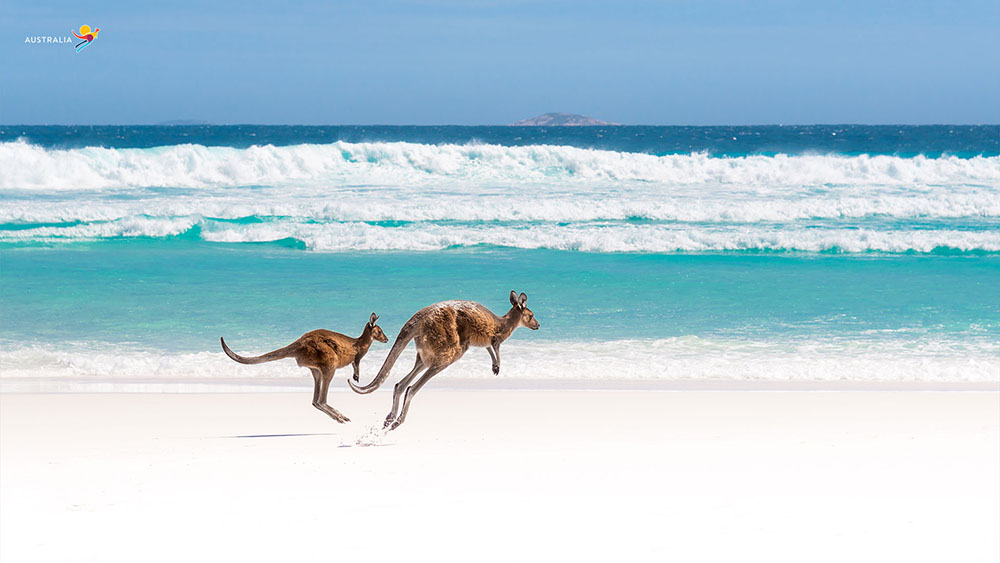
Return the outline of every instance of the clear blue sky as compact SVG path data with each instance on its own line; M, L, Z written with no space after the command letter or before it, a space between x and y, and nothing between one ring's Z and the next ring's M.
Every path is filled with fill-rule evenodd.
M550 111L580 113L627 124L1000 123L1000 0L908 1L675 0L655 2L523 1L398 1L336 2L281 0L51 2L1 0L0 124L135 124L185 118L221 123L315 124L502 124ZM28 35L67 35L84 24L102 28L95 42L78 55L70 45L25 45Z

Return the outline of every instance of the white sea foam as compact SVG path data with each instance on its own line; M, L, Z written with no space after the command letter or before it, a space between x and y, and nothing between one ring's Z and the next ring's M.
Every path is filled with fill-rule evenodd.
M293 238L303 241L309 249L325 251L370 250L410 250L421 251L481 245L489 245L528 249L571 250L589 252L665 252L745 250L794 250L811 252L834 250L849 252L881 251L886 252L928 252L941 247L965 251L978 250L993 252L1000 251L1000 230L986 231L877 231L861 229L817 229L754 227L731 229L696 228L656 225L586 225L568 226L549 225L521 227L485 226L459 227L435 225L417 225L412 227L392 228L363 224L289 225L257 224L202 232L206 240L217 242L260 242Z
M534 342L515 339L505 344L501 377L540 381L581 380L635 381L640 380L828 381L1000 382L1000 344L966 340L844 340L745 341L712 339L691 336L653 340ZM142 381L207 379L244 381L248 378L309 380L308 373L289 360L248 367L231 361L220 352L168 353L113 347L75 345L67 347L27 346L0 351L0 380L110 378ZM437 377L442 380L453 378L494 378L486 352L472 348L462 360ZM366 379L377 370L385 353L372 352L361 367ZM397 371L412 364L412 346L398 361Z
M666 185L815 186L838 185L964 185L995 186L1000 184L1000 157L942 158L879 156L751 156L735 158L716 158L701 154L660 156L545 145L510 147L495 145L431 145L408 143L335 143L323 145L255 146L244 149L182 145L143 149L86 148L62 150L45 148L21 142L0 143L0 189L33 191L98 190L141 187L198 188L230 186L363 184L394 185L441 184L455 179L462 185L558 184L648 182Z
M656 253L725 251L882 252L893 253L914 252L925 253L937 250L1000 252L1000 230L913 229L829 228L775 225L713 225L639 224L599 222L564 225L550 223L514 225L492 224L447 225L432 223L415 223L398 226L384 226L365 223L319 223L289 220L247 224L208 221L190 218L136 218L58 227L42 227L0 232L0 241L69 241L114 238L177 236L199 225L201 240L220 243L254 243L296 239L311 250L329 252L386 250L425 251L485 245L527 249L545 249L590 252L651 252Z
M936 219L1000 217L1000 188L952 186L919 189L884 187L878 190L857 186L819 190L807 187L781 194L719 186L688 189L643 185L639 186L619 186L610 193L596 189L571 192L533 187L471 187L461 190L443 190L430 187L359 189L350 187L302 189L228 189L207 194L141 194L131 198L79 195L47 198L44 204L26 199L9 199L0 211L0 223L40 223L105 221L147 217L206 217L228 219L251 217L285 217L326 222L433 221L531 221L572 222L635 219L692 222L785 222L809 219L916 218Z
M404 143L341 143L241 149L184 145L147 149L48 149L18 142L0 144L0 189L5 191L0 240L49 242L137 237L169 238L189 231L207 241L235 243L298 239L311 251L432 250L457 246L485 245L604 252L624 251L647 252L761 250L925 252L940 248L1000 251L1000 157L942 158L875 156L755 156L716 159L702 154L658 156L553 146L427 145Z

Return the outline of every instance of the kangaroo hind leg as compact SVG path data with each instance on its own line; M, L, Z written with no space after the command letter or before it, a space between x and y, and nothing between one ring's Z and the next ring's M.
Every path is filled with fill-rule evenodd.
M398 382L394 387L392 407L390 412L387 416L384 424L384 428L388 428L391 423L395 420L396 416L402 396L407 387L414 378L425 366L418 351L414 366L411 371Z
M321 410L319 406L320 402L320 393L322 376L322 372L317 368L309 367L314 380L314 390L312 400L312 405Z
M313 406L326 414L339 423L345 423L351 421L347 417L327 404L327 397L330 383L333 377L335 369L331 368L310 368L313 374L315 385L313 400Z
M411 401L417 392L435 375L448 366L438 366L430 368L412 385L407 388L405 398L399 415L394 422L389 425L389 430L393 430L403 423L407 414Z

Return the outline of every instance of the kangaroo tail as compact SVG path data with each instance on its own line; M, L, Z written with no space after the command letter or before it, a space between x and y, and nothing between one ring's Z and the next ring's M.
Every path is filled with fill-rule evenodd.
M220 337L220 342L225 353L232 359L237 362L244 364L258 364L295 356L294 355L298 348L297 344L295 343L271 352L255 357L246 357L238 355L228 347L223 338Z
M353 391L360 394L368 394L378 389L384 382L387 378L395 362L409 343L415 336L414 324L411 321L406 323L400 331L387 357L375 378L366 386L360 387L355 384L352 378L348 378L348 382Z

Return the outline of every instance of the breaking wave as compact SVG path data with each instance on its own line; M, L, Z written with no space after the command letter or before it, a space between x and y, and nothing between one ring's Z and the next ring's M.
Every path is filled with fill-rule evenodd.
M780 194L705 188L700 190L621 188L611 196L598 191L554 192L549 190L516 188L442 191L431 189L376 188L367 190L327 187L320 193L298 193L287 190L246 189L208 194L176 194L136 193L130 198L88 195L47 197L45 201L9 198L0 210L0 223L45 223L110 221L151 216L168 217L204 217L232 220L275 217L329 222L446 221L532 221L565 222L641 220L695 222L784 222L811 219L857 219L871 217L908 219L1000 218L1000 188L941 187L922 190L882 189L877 194L865 189L807 190Z
M891 185L1000 185L1000 157L942 158L879 156L787 155L716 158L701 154L663 156L547 145L512 147L496 145L433 145L397 142L280 146L254 146L244 149L186 144L143 149L123 149L92 147L66 150L44 148L22 142L0 143L0 189L38 191L104 190L141 187L190 188L300 184L351 184L408 185L457 181L466 184L502 185L531 183L648 182L670 185L711 184L758 186Z
M42 244L133 238L198 240L213 243L281 243L316 251L391 250L423 251L457 247L488 246L597 252L666 252L761 251L926 253L935 252L1000 252L1000 157L943 158L831 155L715 157L699 154L659 156L558 146L436 145L395 142L237 148L179 145L145 149L47 149L21 142L0 143L0 242Z
M961 340L930 340L915 347L912 342L835 340L815 341L728 341L687 336L654 340L507 342L502 378L545 381L576 380L637 381L829 381L1000 382L1000 348L996 343ZM0 362L5 366L0 380L80 378L127 380L150 382L201 379L230 380L267 379L311 381L307 372L289 360L263 364L250 371L217 352L172 353L137 350L120 346L103 347L79 345L54 347L31 345L0 351ZM469 355L437 377L442 380L468 378L495 380L484 357ZM382 359L377 355L362 365L363 379L367 379ZM413 352L410 348L398 362L397 366L411 365Z
M802 227L779 225L721 225L651 224L620 222L594 222L565 225L550 223L480 223L458 224L416 223L389 226L365 223L323 223L295 220L235 222L186 217L176 218L143 218L0 231L0 241L57 243L111 239L184 237L214 243L257 243L280 242L310 250L332 252L361 251L427 251L461 247L485 246L591 252L642 252L653 253L743 251L926 253L1000 252L1000 228L980 230L928 229L919 230L822 227Z

